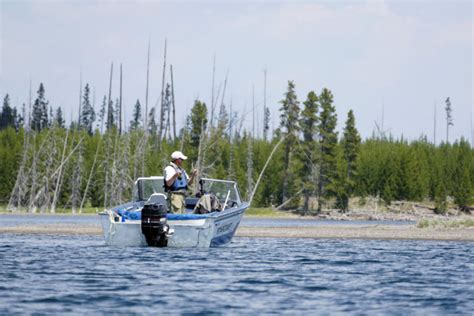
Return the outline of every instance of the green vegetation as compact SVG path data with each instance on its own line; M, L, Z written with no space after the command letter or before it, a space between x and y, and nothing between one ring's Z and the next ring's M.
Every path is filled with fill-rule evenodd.
M273 208L252 208L254 207L250 208L245 212L245 216L249 216L270 217L286 217L291 216L291 214L287 212L277 210Z
M65 209L71 209L73 213L91 212L131 200L134 180L141 176L162 175L172 151L181 150L190 158L185 164L186 169L196 168L200 176L237 180L244 199L250 198L259 174L276 144L283 140L265 171L252 201L252 206L265 209L250 210L248 214L267 214L269 205L282 205L285 209L297 209L302 214L316 213L324 207L348 210L350 198L380 197L386 204L401 200L414 201L431 200L439 214L446 212L448 201L453 201L460 210L469 212L473 202L474 186L474 151L465 139L434 146L424 137L410 142L381 134L362 140L357 130L354 112L349 110L340 138L337 132L337 119L332 92L322 88L321 93L309 92L301 110L295 91L295 84L290 80L287 91L282 95L280 114L281 124L266 141L241 128L245 115L240 118L237 112L228 112L223 103L215 124L208 122L208 108L204 102L196 99L183 128L177 132L171 125L172 102L169 90L164 95L165 110L150 109L148 113L144 113L139 99L133 105L133 115L129 130L121 130L118 122L120 102L114 102L105 96L99 110L94 110L89 99L89 85L85 86L81 104L81 115L65 127L61 107L56 107L56 116L47 100L45 87L41 84L32 108L31 120L25 121L25 106L20 116L15 108L11 108L9 95L5 95L0 120L0 203L8 205L8 210L26 210L32 212L61 212ZM155 123L155 113L164 113ZM145 115L148 123L143 127Z
M474 227L474 220L470 219L460 220L449 220L429 219L421 219L416 225L416 227L421 228L463 228Z

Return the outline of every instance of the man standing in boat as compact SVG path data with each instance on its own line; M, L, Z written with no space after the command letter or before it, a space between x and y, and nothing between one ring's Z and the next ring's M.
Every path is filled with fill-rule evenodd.
M188 188L188 184L193 182L194 178L196 174L196 170L192 170L190 178L182 167L182 162L188 158L181 151L176 151L171 154L171 161L169 165L165 168L164 173L165 185L165 189L168 194L172 213L184 213L185 207L185 196Z

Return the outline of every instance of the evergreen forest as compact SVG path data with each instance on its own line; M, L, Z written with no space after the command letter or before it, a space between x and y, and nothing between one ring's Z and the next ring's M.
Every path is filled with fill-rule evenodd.
M89 84L82 88L79 116L66 126L63 109L49 104L45 87L41 83L29 104L19 109L12 107L9 95L4 95L0 118L0 203L10 211L53 212L60 208L72 209L72 213L80 213L86 206L101 209L131 200L133 183L137 177L162 175L171 153L181 149L189 158L183 166L188 170L197 169L199 176L237 180L244 200L250 201L253 207L276 207L299 210L304 214L314 214L325 208L337 208L343 212L350 209L350 198L376 197L387 204L396 201L432 201L437 212L444 213L450 204L467 213L472 207L474 190L474 151L465 138L436 145L423 136L413 142L380 133L364 140L360 136L353 111L349 111L346 117L338 118L331 90L311 91L301 99L296 95L294 82L290 81L279 102L279 126L271 132L269 127L270 113L266 106L258 138L254 132L242 127L248 113L237 113L214 97L210 105L196 99L184 126L177 131L175 120L174 93L170 85L164 86L160 107L144 108L138 99L133 106L133 115L127 129L123 128L121 97L113 101L110 94L104 97L98 109L92 105ZM446 101L447 132L452 124L450 119L451 104L448 97Z

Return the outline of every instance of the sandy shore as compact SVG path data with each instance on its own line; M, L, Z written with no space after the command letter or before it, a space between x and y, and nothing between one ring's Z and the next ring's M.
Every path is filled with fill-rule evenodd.
M396 239L441 240L474 241L474 228L451 228L447 229L437 228L418 228L413 225L396 226L394 225L350 225L342 225L329 226L305 227L243 227L238 229L237 236L246 237L266 237L289 238L336 238L359 239Z
M405 239L434 240L474 241L474 227L466 228L439 228L435 227L423 228L418 228L414 225L380 225L374 222L374 224L364 225L353 224L306 227L241 227L236 231L236 236L241 237L258 237L281 238L333 238L362 239L394 239L401 240ZM23 234L47 234L98 235L103 234L99 225L85 224L76 225L66 224L47 224L40 226L29 226L29 225L5 227L0 227L0 234L4 233Z

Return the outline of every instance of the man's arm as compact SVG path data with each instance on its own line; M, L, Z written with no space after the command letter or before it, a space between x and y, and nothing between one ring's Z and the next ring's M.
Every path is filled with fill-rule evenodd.
M169 178L168 177L168 173L170 173L174 172L174 174L168 179L166 179L166 185L169 187L171 187L175 181L181 174L178 170L177 172L173 167L172 169L172 171L171 168L165 170L166 174L165 177Z

